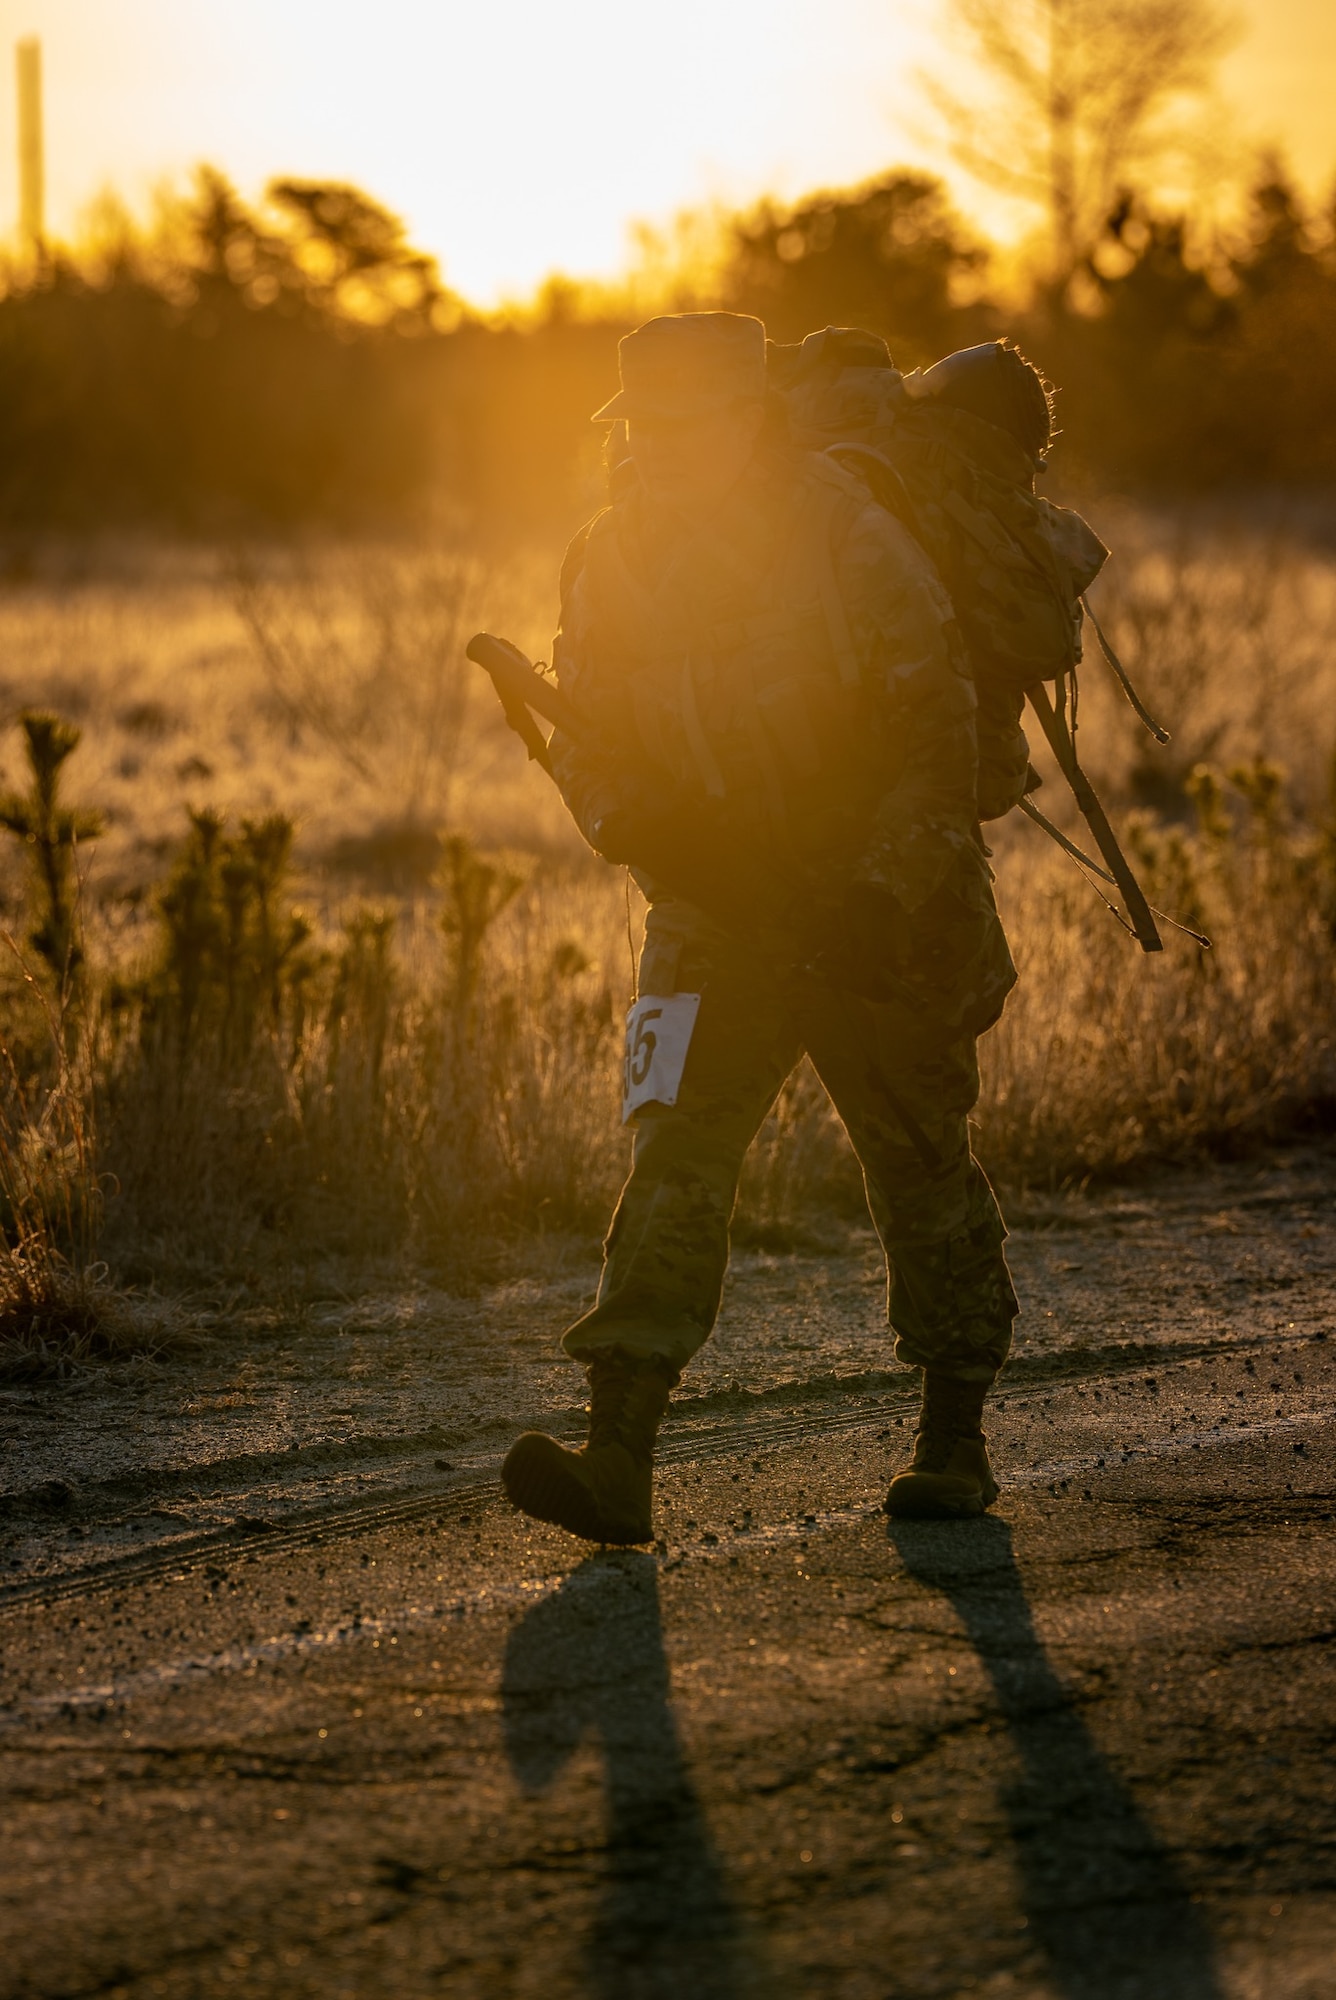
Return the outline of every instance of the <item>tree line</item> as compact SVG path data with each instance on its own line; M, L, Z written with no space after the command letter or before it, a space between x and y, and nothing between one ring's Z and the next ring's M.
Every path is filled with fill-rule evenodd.
M205 533L322 522L345 526L404 522L443 502L487 524L539 526L570 519L598 488L597 438L586 420L615 377L615 341L646 309L642 292L549 284L525 313L500 322L469 311L381 205L350 187L281 180L253 205L207 168L164 220L147 230L113 214L84 245L8 271L0 298L0 525L8 534L149 523ZM756 312L780 341L829 323L863 325L885 335L898 366L919 366L960 345L1009 333L1060 387L1061 462L1067 474L1155 490L1329 485L1336 476L1336 218L1307 204L1277 164L1259 174L1242 221L1224 236L1122 190L1058 271L1036 279L1022 305L1003 305L992 282L997 256L957 215L940 180L908 169L785 205L769 200L716 225L710 258L673 274L663 302Z

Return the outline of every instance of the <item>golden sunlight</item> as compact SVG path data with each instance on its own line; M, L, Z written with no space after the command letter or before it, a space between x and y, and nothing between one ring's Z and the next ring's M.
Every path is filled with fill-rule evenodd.
M209 158L249 191L276 172L348 180L375 191L443 263L449 284L480 304L525 294L550 270L610 276L625 258L629 224L717 200L733 203L859 180L897 160L940 168L948 162L922 98L920 73L953 74L941 2L893 6L878 0L682 0L671 15L605 0L578 0L559 10L535 0L503 0L485 9L391 0L374 9L350 0L238 0L226 9L187 0L10 0L0 8L0 35L42 37L45 61L48 219L56 234L69 234L90 197L112 184L137 206L155 183ZM1329 107L1336 68L1336 14L1315 0L1250 1L1246 34L1222 72L1232 128L1245 138L1279 142L1310 184L1332 169ZM0 218L17 215L15 146L0 144ZM997 204L962 179L961 202L997 230Z
M0 0L0 1699L7 1841L0 1897L0 2000L366 2000L1030 1996L1315 2000L1336 1954L1336 1647L1336 213L1335 0Z

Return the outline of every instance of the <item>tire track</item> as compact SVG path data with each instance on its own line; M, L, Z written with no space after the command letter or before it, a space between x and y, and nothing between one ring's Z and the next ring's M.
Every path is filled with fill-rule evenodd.
M152 1549L112 1556L54 1574L0 1586L0 1613L102 1595L162 1579L182 1579L216 1561L300 1553L316 1547L434 1519L442 1527L499 1500L498 1460L490 1456L469 1462L489 1476L437 1490L399 1489L371 1500L327 1505L274 1522L243 1519L185 1535ZM728 1414L713 1420L687 1417L660 1443L659 1464L682 1465L798 1445L808 1440L872 1429L918 1408L917 1388L869 1401L864 1391L853 1408L831 1407L832 1391L823 1389L820 1408ZM1045 1375L1031 1387L1003 1390L1006 1411L1027 1407L1065 1387L1111 1382L1152 1365L1160 1372L1218 1354L1232 1359L1271 1346L1274 1336L1252 1342L1204 1343L1153 1356L1140 1346L1112 1368L1106 1350L1088 1364ZM1109 1458L1128 1463L1149 1448L1138 1445L1124 1461L1122 1446L1109 1445L1103 1454L1064 1459L1002 1481L1004 1486L1046 1484L1102 1467ZM1196 1442L1214 1444L1329 1420L1333 1412L1323 1411L1211 1430ZM1175 1434L1156 1442L1158 1451L1190 1450L1193 1439Z
M52 1717L71 1719L88 1712L123 1712L136 1698L230 1674L247 1673L298 1655L315 1656L344 1645L406 1632L511 1604L528 1607L571 1579L568 1567L537 1577L489 1579L485 1584L427 1604L403 1603L377 1614L362 1614L319 1630L291 1629L267 1638L143 1667L112 1681L57 1688L18 1699L0 1718L0 1735L12 1735ZM808 1545L812 1538L882 1516L883 1508L866 1502L752 1527L724 1539L684 1544L665 1557L664 1568L672 1571L685 1563L709 1565L735 1557L744 1541L748 1550ZM1177 1435L1148 1441L1136 1451L1150 1458L1185 1457L1190 1449L1219 1450L1331 1422L1336 1410L1328 1410L1218 1428L1199 1441ZM1093 1454L1041 1463L1002 1479L1002 1494L1047 1486L1056 1494L1059 1475L1090 1475L1107 1468L1104 1454ZM494 1486L466 1489L495 1499ZM1308 1501L1330 1505L1330 1495L1308 1495ZM847 1420L839 1428L848 1431L856 1425ZM614 1562L621 1551L604 1551Z
M171 1545L108 1559L54 1576L0 1587L0 1614L39 1603L50 1604L131 1587L163 1577L184 1577L222 1556L234 1561L256 1556L300 1552L319 1545L435 1518L440 1525L499 1500L499 1460L489 1460L491 1478L432 1492L402 1491L373 1501L313 1510L280 1523L246 1527L233 1524L173 1540ZM798 1443L812 1436L871 1428L899 1409L916 1409L916 1397L905 1396L880 1403L875 1410L834 1411L779 1417L760 1415L665 1439L658 1454L659 1464L684 1464Z

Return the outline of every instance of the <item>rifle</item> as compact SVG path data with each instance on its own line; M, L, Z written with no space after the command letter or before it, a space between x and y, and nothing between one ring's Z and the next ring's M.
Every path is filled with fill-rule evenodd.
M730 883L718 848L694 860L668 824L674 816L670 808L657 815L662 832L648 835L637 862L671 891L702 910L735 939L773 959L798 1026L818 1006L827 1022L832 999L840 1010L848 1041L866 1057L869 1088L881 1095L930 1172L942 1166L941 1155L908 1108L886 1082L875 1035L869 1035L867 1015L851 996L795 961L757 926L740 883ZM529 756L555 781L549 748L532 717L541 715L578 744L591 744L592 728L559 689L543 678L516 646L491 634L479 633L469 642L465 655L489 674L507 720L524 743ZM923 1005L907 995L901 1004L922 1016ZM908 1021L910 1032L932 1033L923 1021ZM671 802L673 789L664 780L664 796Z
M641 817L635 863L675 893L705 911L731 933L771 958L793 950L793 933L757 923L755 910L758 894L783 901L787 885L755 859L742 868L730 867L723 831L714 827L705 804L684 799L665 773L651 773L651 806ZM536 671L521 651L508 641L481 632L468 643L466 655L489 674L508 722L524 743L529 756L555 781L548 745L533 720L534 713L542 716L578 745L598 750L595 731L564 694Z
M466 646L466 656L489 674L509 725L524 742L530 761L537 762L550 777L553 773L548 745L533 720L532 711L542 715L577 741L587 734L569 702L556 687L542 678L518 647L489 633L478 633Z

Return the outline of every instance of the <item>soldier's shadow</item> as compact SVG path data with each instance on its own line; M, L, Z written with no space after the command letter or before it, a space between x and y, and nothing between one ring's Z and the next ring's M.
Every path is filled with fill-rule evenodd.
M524 1789L537 1794L549 1788L586 1738L597 1738L605 1763L606 1802L605 1874L602 1904L587 1942L590 1991L609 2000L729 1999L749 1989L739 1928L702 1810L683 1757L671 1703L654 1560L645 1554L625 1552L613 1557L591 1556L514 1628L507 1645L503 1677L505 1739L511 1766Z
M1170 1854L1091 1735L1054 1669L1037 1632L1006 1523L991 1517L966 1524L892 1522L889 1534L910 1574L949 1598L987 1671L1018 1751L1021 1770L1004 1797L1019 1867L1029 1936L1042 1949L1059 1992L1075 2000L1221 2000L1210 1936Z

